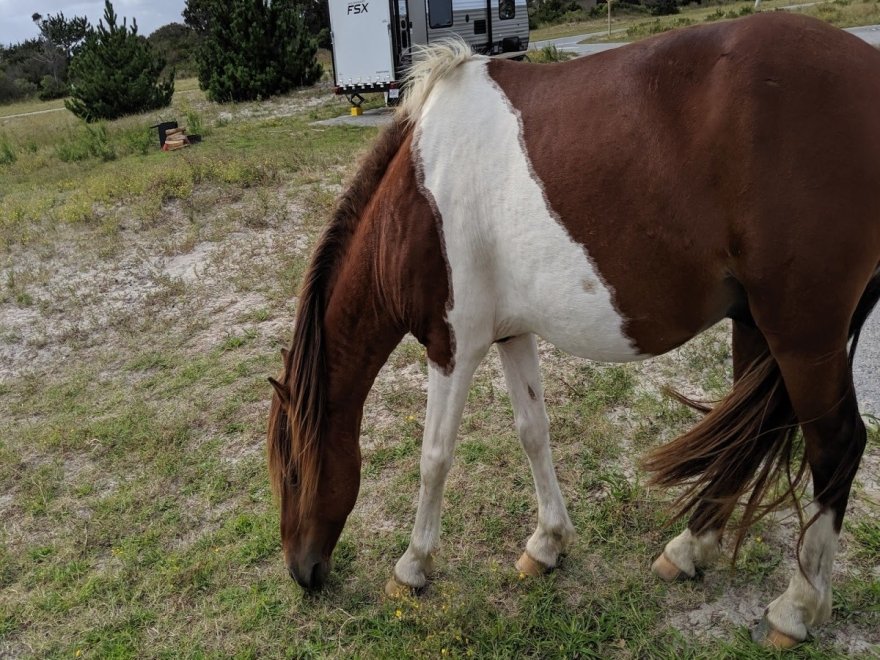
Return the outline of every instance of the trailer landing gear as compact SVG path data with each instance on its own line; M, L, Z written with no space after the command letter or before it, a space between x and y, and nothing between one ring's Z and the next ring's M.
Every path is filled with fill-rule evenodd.
M363 114L363 110L361 106L365 99L358 93L346 95L346 96L352 106L350 112L352 116L360 116Z

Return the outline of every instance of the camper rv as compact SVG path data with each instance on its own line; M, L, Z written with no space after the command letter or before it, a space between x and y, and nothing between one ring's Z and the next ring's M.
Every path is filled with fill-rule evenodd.
M462 39L477 52L486 54L519 53L528 47L529 32L526 0L329 0L330 18L336 93L345 95L357 106L362 100L361 93L384 92L390 103L398 98L400 81L411 60L412 47L430 44L446 38L454 37Z

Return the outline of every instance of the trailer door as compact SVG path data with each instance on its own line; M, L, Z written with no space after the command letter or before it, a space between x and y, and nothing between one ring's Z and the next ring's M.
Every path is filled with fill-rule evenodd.
M361 87L378 86L392 81L394 77L390 16L390 4L388 0L329 0L335 79L336 85L340 87Z

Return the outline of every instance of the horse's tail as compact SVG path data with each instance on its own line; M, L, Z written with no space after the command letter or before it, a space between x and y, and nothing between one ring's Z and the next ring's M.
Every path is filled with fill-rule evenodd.
M298 303L292 344L289 351L284 351L284 373L280 383L270 379L276 391L271 406L267 438L268 461L271 485L276 496L282 495L284 483L296 483L300 515L305 514L314 502L320 468L320 444L326 404L326 378L323 322L332 281L342 257L347 251L363 210L379 185L391 161L399 150L409 131L403 123L396 120L385 130L362 162L354 179L339 201L333 217L319 239L309 267L304 276Z
M397 115L405 124L413 125L420 115L423 107L435 85L466 61L480 57L461 39L447 39L435 44L414 48L413 64L407 72L404 84L403 100L399 106Z
M734 561L747 531L757 521L786 502L793 502L800 513L798 489L803 480L807 466L802 443L797 440L798 420L788 396L779 367L769 351L764 351L734 384L730 393L713 408L673 392L674 398L706 414L694 428L667 444L651 451L643 461L643 467L652 474L650 482L661 487L683 486L684 490L674 503L677 510L673 520L677 520L691 512L695 513L689 524L694 533L720 527L725 523L738 503L744 499L744 509L741 521L737 526L733 557ZM852 363L862 326L880 298L880 276L875 276L868 284L852 317L849 332L851 340L849 358ZM845 475L855 471L856 466L841 466ZM699 507L701 501L717 505Z
M651 483L662 487L685 486L685 491L675 500L676 520L695 510L696 515L690 524L693 532L697 533L723 525L743 496L748 495L736 539L734 558L749 526L793 495L804 474L804 461L793 476L790 468L794 456L797 421L776 362L768 351L756 359L734 384L730 393L708 412L694 428L669 443L650 452L643 461L644 468L652 473ZM783 473L788 476L787 486L773 495L769 503L761 503ZM678 400L702 412L707 410L706 405L673 393ZM701 501L711 502L718 506L697 508Z

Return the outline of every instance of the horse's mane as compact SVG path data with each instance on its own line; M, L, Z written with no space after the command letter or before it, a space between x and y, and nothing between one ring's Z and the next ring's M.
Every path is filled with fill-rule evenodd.
M462 39L447 39L428 46L418 46L413 49L413 65L408 69L404 86L403 100L399 106L397 115L404 123L412 125L417 121L426 102L436 84L466 61L483 57L474 54L470 47Z
M365 207L381 181L389 164L401 145L409 129L403 122L395 120L382 133L362 162L354 179L339 201L334 214L318 242L309 267L305 274L297 307L296 320L291 348L284 353L284 374L273 398L268 427L268 460L271 485L276 496L281 496L284 482L297 485L301 516L314 504L320 467L320 440L325 414L326 391L323 337L323 320L332 281Z

